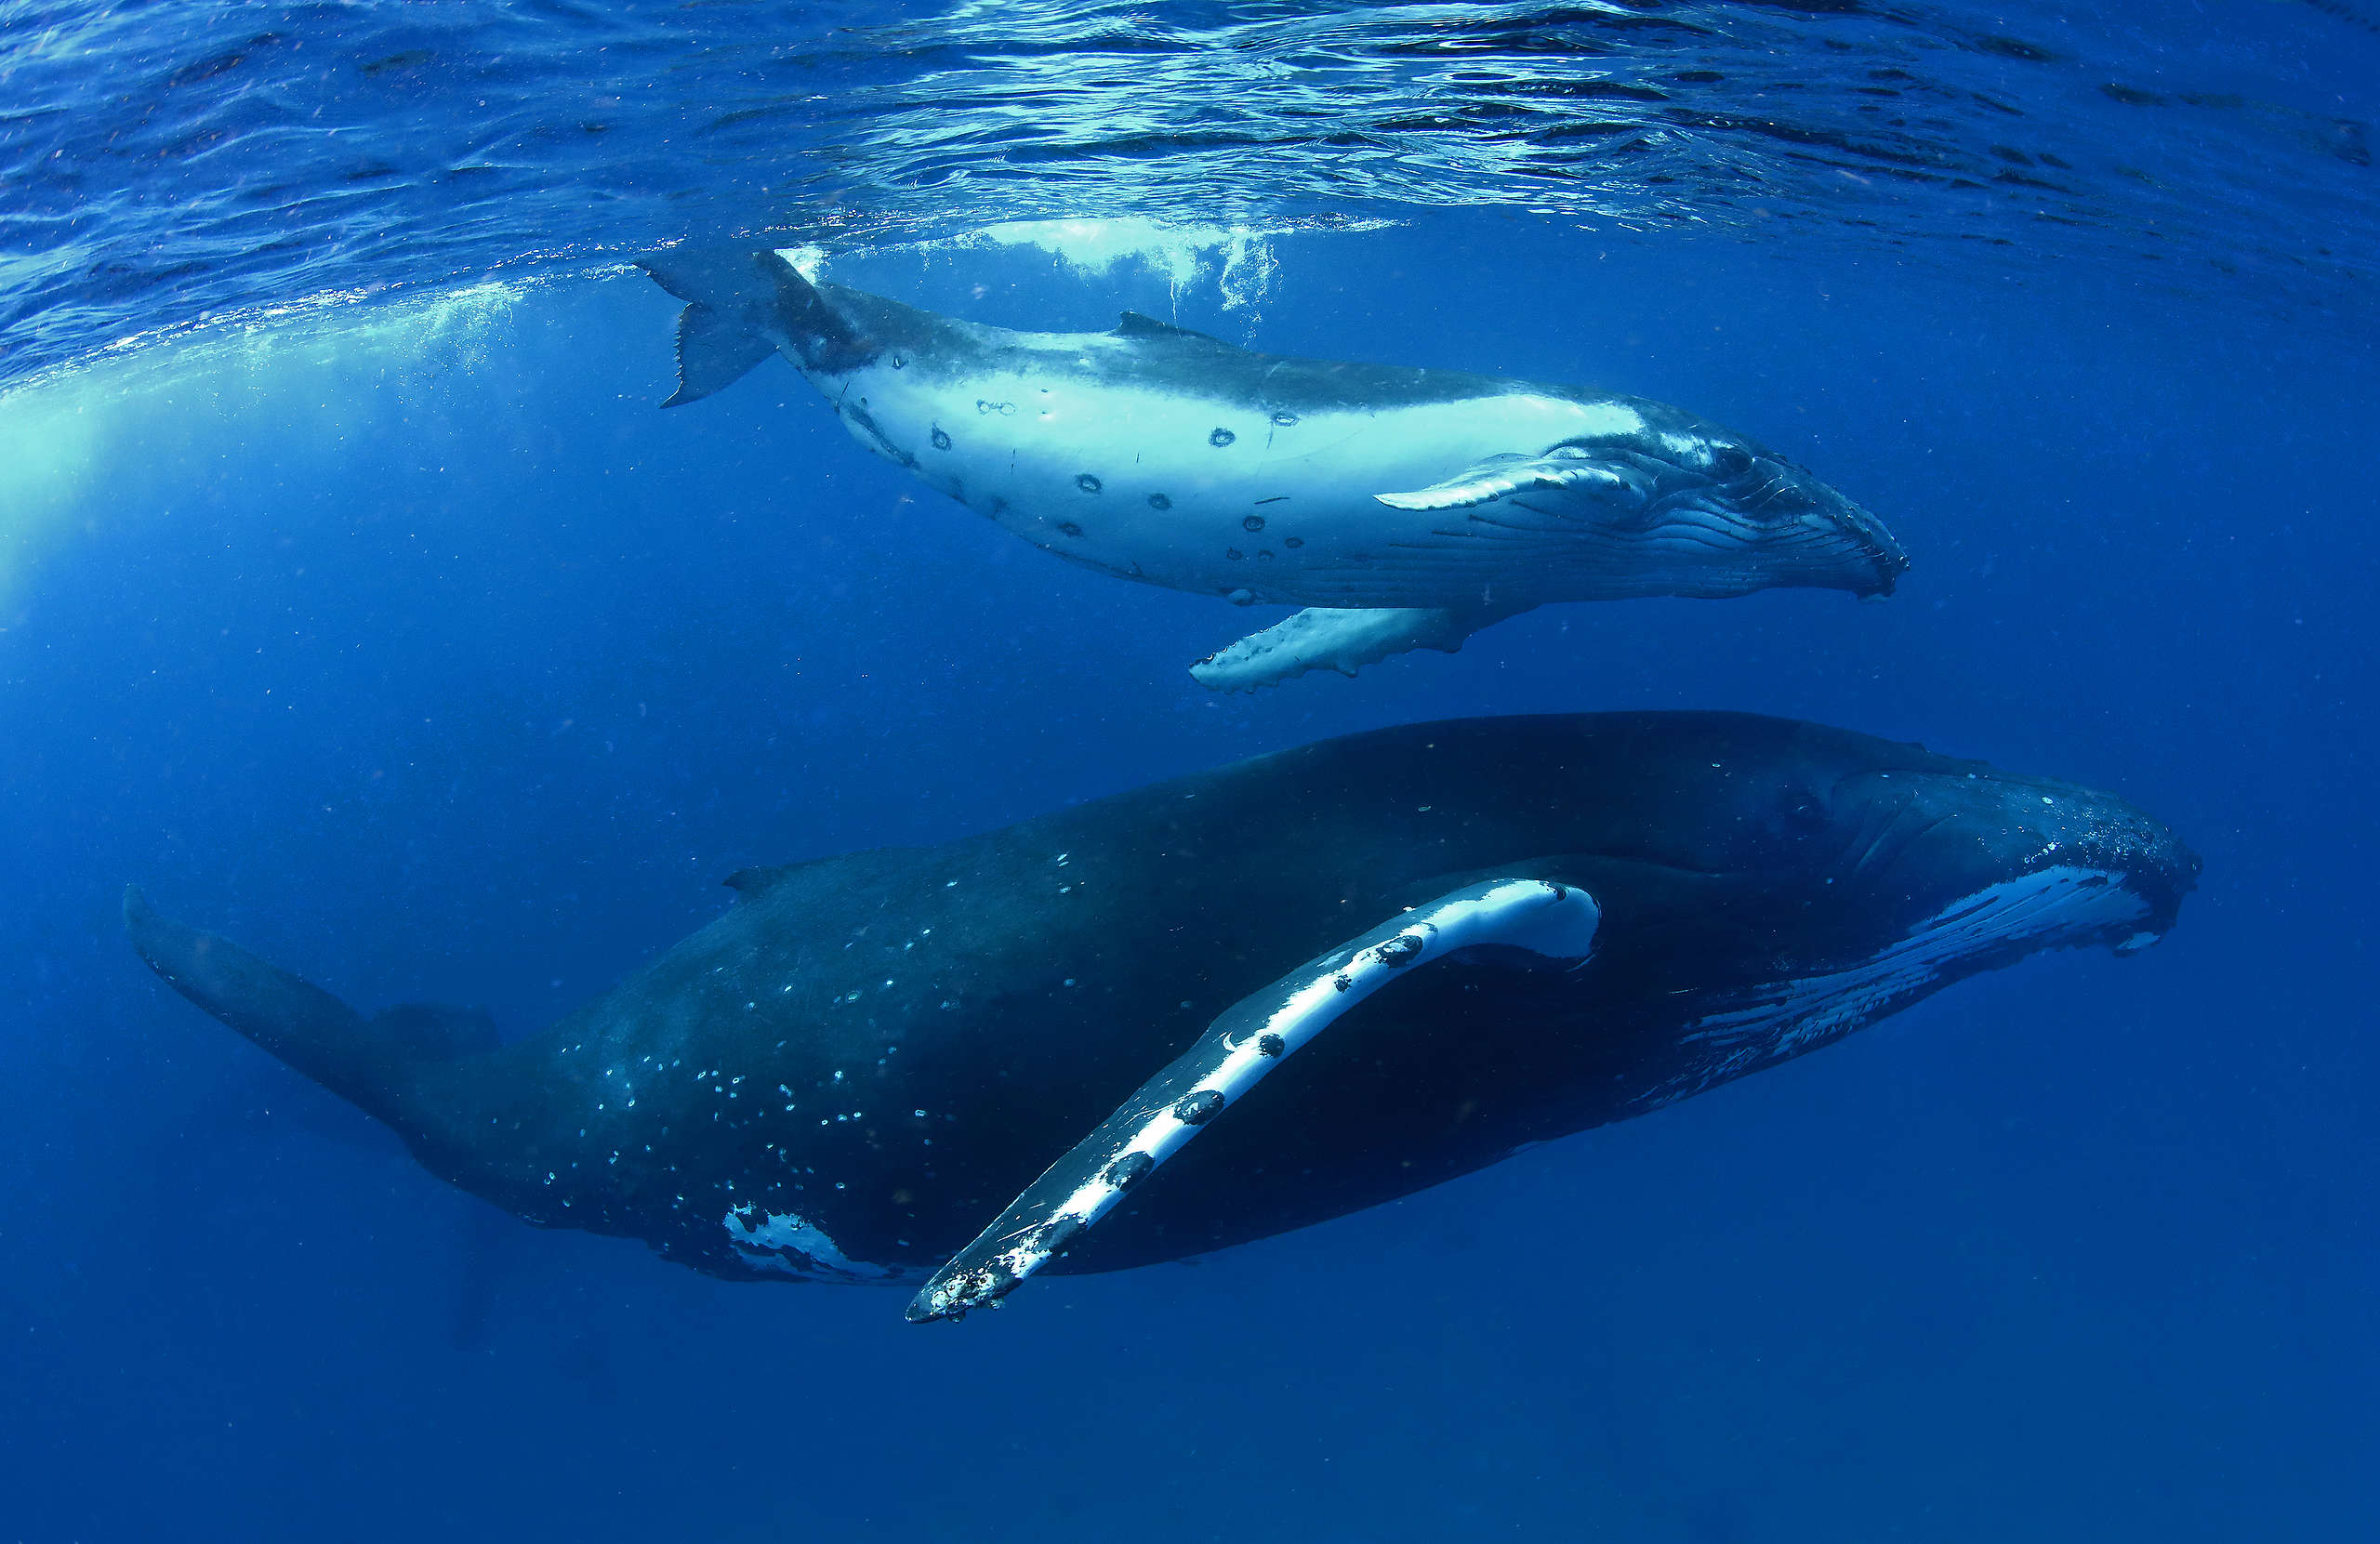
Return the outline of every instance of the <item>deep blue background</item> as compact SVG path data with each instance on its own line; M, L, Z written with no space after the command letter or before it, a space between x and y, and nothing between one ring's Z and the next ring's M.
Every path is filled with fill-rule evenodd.
M1655 244L1488 217L1291 242L1256 317L1135 272L1070 277L1031 255L873 258L837 276L995 322L1098 326L1127 304L1271 349L1590 381L1681 402L1800 457L1894 523L1916 565L1888 603L1812 594L1544 610L1438 654L1226 700L1194 685L1186 663L1275 614L1121 585L1040 556L864 453L784 367L665 416L671 303L632 276L430 313L356 312L186 359L99 369L9 402L0 615L0 1539L792 1538L836 1533L1004 1538L2203 1539L2350 1537L2373 1527L2379 1058L2372 1033L2374 333L2047 273L2034 285L1673 238ZM1284 744L1435 715L1714 706L1811 717L2119 790L2177 826L2207 862L2179 930L2148 957L2055 956L1966 984L1841 1048L1375 1212L1183 1267L1048 1281L956 1329L905 1326L898 1292L716 1284L615 1241L536 1233L435 1183L374 1128L165 991L121 941L123 882L358 1002L480 1001L523 1035L719 911L728 871L858 846L937 839Z

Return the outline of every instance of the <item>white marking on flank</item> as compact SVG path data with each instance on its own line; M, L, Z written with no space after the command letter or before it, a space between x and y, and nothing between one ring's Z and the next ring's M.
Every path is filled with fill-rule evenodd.
M747 1266L810 1279L851 1281L887 1281L902 1273L893 1268L849 1259L826 1233L797 1213L760 1213L754 1203L743 1203L730 1209L722 1220L735 1255Z

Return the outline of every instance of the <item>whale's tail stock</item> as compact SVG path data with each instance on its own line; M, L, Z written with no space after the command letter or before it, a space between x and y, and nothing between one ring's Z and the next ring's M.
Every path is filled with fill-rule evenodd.
M782 348L801 366L834 373L865 362L875 351L861 332L782 255L774 251L682 249L642 258L636 264L671 296L686 303L678 328L679 386L663 407L694 402L727 387Z
M387 1125L417 1150L446 1123L439 1101L424 1097L424 1074L437 1067L497 1049L495 1023L482 1011L432 1005L406 1004L368 1019L332 995L263 960L230 941L161 917L136 885L125 893L124 915L127 934L139 954L171 987L271 1054Z

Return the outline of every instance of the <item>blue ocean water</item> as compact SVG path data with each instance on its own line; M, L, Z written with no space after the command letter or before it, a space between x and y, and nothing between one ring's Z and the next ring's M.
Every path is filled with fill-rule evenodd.
M2268 0L2150 7L1775 4L1210 5L0 7L0 1538L810 1537L1834 1540L2356 1538L2373 1530L2380 1271L2373 1007L2374 405L2380 403L2380 12ZM717 1283L619 1240L532 1230L432 1180L378 1128L173 996L123 942L124 883L360 1003L474 1001L525 1036L723 909L730 871L868 846L934 841L1260 751L1434 716L1717 706L1811 718L2118 790L2175 826L2206 863L2174 935L2140 958L2052 954L1963 984L1823 1053L1369 1212L1183 1265L1048 1281L957 1328L904 1325L899 1292ZM677 242L816 245L841 282L1009 326L1100 328L1127 306L1271 350L1587 381L1686 405L1801 458L1893 523L1914 566L1888 601L1810 592L1541 609L1438 653L1225 698L1185 674L1250 614L1055 563L865 453L785 367L667 415L675 307L622 259Z

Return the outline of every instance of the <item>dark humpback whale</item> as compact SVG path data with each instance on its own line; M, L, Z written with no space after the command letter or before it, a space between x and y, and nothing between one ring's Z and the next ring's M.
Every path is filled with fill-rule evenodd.
M1130 312L1108 334L1025 333L963 322L833 284L810 284L782 254L664 254L640 265L681 300L679 389L664 406L700 399L779 352L822 392L858 441L1040 548L1118 576L1250 604L1285 603L1309 608L1199 663L1193 675L1219 690L1269 685L1320 666L1343 671L1420 646L1452 652L1478 627L1544 603L1652 596L1729 597L1781 586L1888 594L1907 560L1879 521L1802 468L1751 441L1669 405L1633 397L1474 375L1263 355Z
M664 1256L724 1277L924 1283L911 1316L945 1317L998 1299L1035 1269L1104 1271L1198 1254L1379 1204L1499 1160L1525 1145L1642 1113L1829 1043L1967 975L2055 946L2143 947L2169 929L2199 864L2169 831L2113 796L1818 725L1726 713L1637 713L1452 720L1354 734L1144 788L932 848L865 851L737 874L726 914L535 1038L490 1049L460 1014L456 1035L423 1034L443 1010L411 1007L374 1020L218 938L165 920L131 891L126 919L139 953L188 998L395 1129L431 1171L536 1223L641 1237Z

